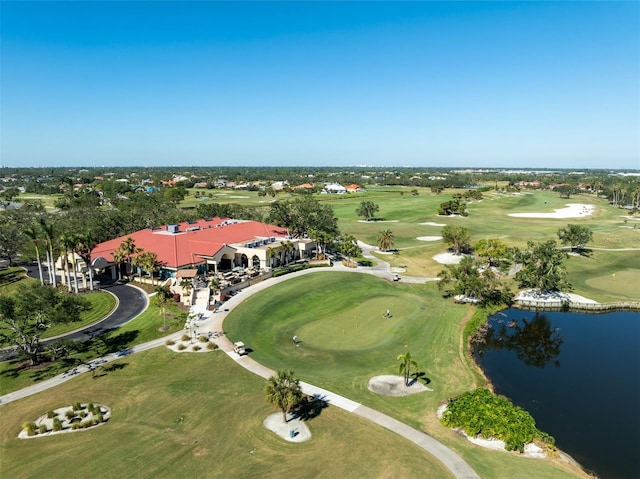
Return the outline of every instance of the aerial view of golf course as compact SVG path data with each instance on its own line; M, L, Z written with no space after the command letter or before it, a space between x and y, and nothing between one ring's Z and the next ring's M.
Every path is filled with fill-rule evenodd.
M283 477L463 477L427 445L373 418L381 415L431 439L480 477L561 478L589 476L584 467L573 460L553 438L554 430L535 430L530 443L509 448L492 436L472 442L462 427L445 426L442 411L465 393L493 388L471 355L469 340L491 314L505 307L504 303L454 300L453 293L439 283L472 252L455 252L442 236L446 226L463 227L472 246L481 240L498 239L510 247L525 248L528 241L558 240L558 230L577 223L593 233L581 252L565 256L567 290L558 292L575 304L633 303L637 298L637 279L640 269L638 220L597 195L579 194L568 199L549 191L509 193L485 190L481 199L469 201L464 215L439 215L440 204L457 193L453 190L435 194L424 188L373 187L356 195L317 195L318 204L332 207L341 230L359 240L359 251L332 252L333 261L271 277L239 291L214 311L205 311L198 336L211 338L211 347L193 345L183 313L170 302L161 308L152 296L143 312L62 363L46 363L37 368L23 368L14 361L2 362L1 449L2 474L8 477L180 477L187 473L197 477ZM331 396L313 394L289 408L265 399L265 378L279 371L291 371L304 387L311 385L357 406L345 406ZM99 427L58 427L73 434L58 434L36 419L76 403L83 419L87 404L100 404L111 414ZM519 287L512 261L507 267L497 268L500 283L514 299L524 290ZM1 288L15 293L17 282L36 281L14 272ZM43 384L43 389L14 400L10 394ZM363 219L362 204L374 204L375 218ZM246 355L233 353L232 342L243 341ZM94 299L106 316L114 304ZM268 427L267 419L276 412L278 427ZM381 236L392 236L392 243L379 246ZM98 470L89 458L101 456ZM245 200L262 201L252 192Z

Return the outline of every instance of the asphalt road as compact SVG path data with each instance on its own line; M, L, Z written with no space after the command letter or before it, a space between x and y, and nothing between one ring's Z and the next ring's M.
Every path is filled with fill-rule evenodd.
M117 300L116 308L107 316L98 322L81 329L66 334L41 341L41 345L44 346L61 339L67 339L81 342L119 327L133 319L143 312L146 308L148 304L148 298L145 292L139 288L125 284L113 282L109 284L102 282L100 289L114 295ZM15 357L15 348L8 348L0 351L0 361L5 361ZM36 265L21 265L27 269L27 275L35 279L39 279L39 273ZM47 275L46 269L43 272L46 279Z

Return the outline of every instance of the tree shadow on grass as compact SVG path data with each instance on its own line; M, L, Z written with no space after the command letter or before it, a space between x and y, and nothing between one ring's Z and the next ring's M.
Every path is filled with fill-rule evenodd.
M318 395L311 396L304 396L302 400L293 408L291 412L295 417L304 421L307 421L320 415L321 411L329 406L328 402Z
M427 377L425 372L416 372L410 375L412 379L409 383L409 387L419 381L425 385L427 385L431 383L431 379Z

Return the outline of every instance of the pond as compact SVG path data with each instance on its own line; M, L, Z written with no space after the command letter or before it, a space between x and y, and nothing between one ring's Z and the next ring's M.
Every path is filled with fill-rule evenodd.
M640 440L640 312L617 312L601 314L590 314L566 312L538 312L509 309L492 316L485 325L484 334L474 339L473 353L478 363L494 386L495 392L505 396L531 413L540 429L555 437L557 446L575 459L585 468L604 478L640 478L640 455L637 448Z

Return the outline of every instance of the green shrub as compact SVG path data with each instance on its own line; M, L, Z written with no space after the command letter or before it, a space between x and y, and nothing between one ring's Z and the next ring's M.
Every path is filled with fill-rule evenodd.
M53 420L53 431L58 431L62 430L62 424L59 418L55 417Z
M88 412L93 413L94 411L95 406L94 405L91 401L89 404L88 402L87 408Z
M202 348L198 345L193 345L192 350L194 351L198 351Z
M82 409L81 403L77 402L73 404L73 409L74 411L78 411Z
M176 342L170 339L168 339L165 343L165 345L170 346L174 345L175 343Z
M181 340L184 341L188 341L190 340L190 336L186 334L184 334L181 336Z
M209 342L206 347L207 347L208 350L214 350L218 349L218 345L217 344L213 342Z
M65 417L70 420L71 419L75 417L75 413L74 410L67 410L65 413Z
M81 426L82 425L78 422L73 422L75 423L71 424L71 428L72 430L76 430L80 428Z
M41 434L46 434L44 433L48 432L47 426L45 424L41 424L38 428L38 433Z
M77 415L82 418L86 418L88 414L86 411L82 411Z
M105 421L104 417L101 412L96 415L95 421L96 419L97 423L101 423Z
M203 335L202 334L199 338L198 337L199 341L203 343L207 343L209 340L207 336Z
M23 427L26 431L28 436L32 436L36 434L36 430L37 430L35 422L31 421L30 421L23 423Z
M52 410L49 410L47 413L47 418L51 419L55 417L56 417L56 413Z
M181 345L180 343L177 347L177 349L180 351L182 351L186 349L186 346L185 345L181 343Z
M508 399L496 396L488 390L483 388L479 388L472 392L467 392L455 399L450 401L443 415L441 420L444 425L454 428L460 428L468 435L472 437L492 438L504 440L506 450L523 452L524 445L537 439L549 444L555 443L553 437L537 429L533 417L526 411L512 404Z

